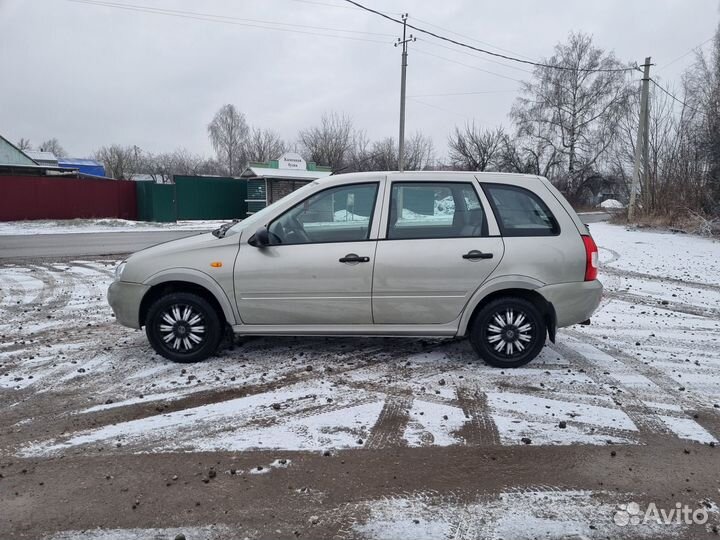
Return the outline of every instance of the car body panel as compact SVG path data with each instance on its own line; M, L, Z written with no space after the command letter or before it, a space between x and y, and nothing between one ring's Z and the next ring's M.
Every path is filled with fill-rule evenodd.
M238 253L235 274L235 293L238 307L244 324L252 325L261 324L291 325L298 324L372 324L371 295L372 277L376 240L361 242L344 242L321 244L305 244L270 246L259 249L244 243ZM369 258L369 262L352 264L340 263L339 259L351 253Z
M203 234L154 246L130 256L120 280L111 286L108 296L119 323L134 327L143 325L138 316L143 295L154 286L183 281L204 287L217 299L227 320L237 333L280 335L421 335L436 336L465 335L473 313L490 294L512 289L535 291L555 307L558 328L586 320L599 304L602 287L599 281L585 282L585 250L581 235L588 231L564 198L546 179L530 175L424 171L356 173L327 177L285 197L276 204L234 226L224 238ZM256 231L311 194L338 184L376 182L380 184L368 241L254 247L247 242ZM473 182L487 217L488 235L484 237L440 239L387 240L389 193L393 181L429 181ZM541 198L558 222L560 233L555 236L502 236L495 214L482 185L507 184L526 188ZM493 259L463 260L460 255L472 249L493 253ZM337 260L351 253L369 257L368 263L344 264Z
M373 283L373 316L375 324L443 324L457 319L475 290L487 279L502 260L504 251L503 241L500 237L489 238L477 237L472 238L415 239L411 240L386 240L378 242ZM466 260L461 256L472 250L476 250L494 255L492 259Z

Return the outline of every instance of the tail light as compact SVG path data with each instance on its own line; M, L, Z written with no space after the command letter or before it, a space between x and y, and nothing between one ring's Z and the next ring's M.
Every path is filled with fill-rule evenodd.
M586 258L585 281L591 281L597 279L598 271L598 249L596 244L590 235L581 235L584 243Z

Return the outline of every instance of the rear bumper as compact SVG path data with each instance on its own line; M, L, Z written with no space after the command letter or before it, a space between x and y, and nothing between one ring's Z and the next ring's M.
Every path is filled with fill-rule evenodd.
M132 328L140 328L139 316L142 299L149 288L148 286L141 284L119 281L114 281L108 289L107 298L118 322L123 325Z
M565 327L588 320L598 307L602 297L603 287L600 281L595 281L564 283L545 286L535 290L554 306L557 322L557 327Z

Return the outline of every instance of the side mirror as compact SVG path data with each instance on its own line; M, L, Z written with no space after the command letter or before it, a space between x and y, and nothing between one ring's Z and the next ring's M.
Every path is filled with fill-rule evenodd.
M266 227L260 227L255 233L248 241L249 244L255 247L261 248L270 245L270 238L268 230Z

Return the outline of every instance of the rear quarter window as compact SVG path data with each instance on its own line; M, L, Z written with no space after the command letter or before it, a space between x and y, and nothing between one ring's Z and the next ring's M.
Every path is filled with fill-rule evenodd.
M527 189L515 186L500 184L483 184L483 188L494 212L502 235L510 237L527 236L554 236L561 232L557 221L545 203L535 194Z

